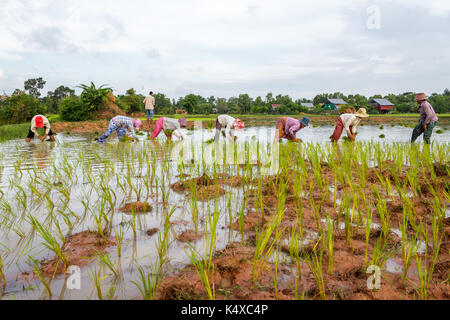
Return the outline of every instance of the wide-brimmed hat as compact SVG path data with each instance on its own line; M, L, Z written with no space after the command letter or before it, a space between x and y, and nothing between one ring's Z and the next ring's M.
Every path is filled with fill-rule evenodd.
M235 119L234 122L234 128L237 129L242 129L244 126L245 128L245 126L244 122L239 119Z
M307 117L305 117L299 122L305 125L306 126L308 126L310 119Z
M138 127L142 126L142 121L139 119L134 119L132 120L133 126L136 128L140 128Z
M365 108L360 108L355 114L355 116L363 118L369 117Z
M185 117L181 118L178 120L181 127L186 127L187 125L187 121Z
M426 93L418 93L416 96L415 100L418 101L422 101L427 99L426 95L424 94Z
M38 128L42 128L43 126L43 120L42 116L36 116L35 121L37 129Z

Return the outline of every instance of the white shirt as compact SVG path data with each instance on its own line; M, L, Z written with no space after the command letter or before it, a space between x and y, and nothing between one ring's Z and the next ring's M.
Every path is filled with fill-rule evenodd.
M50 130L50 125L49 121L45 116L41 115L37 115L33 117L31 121L31 131L38 137L40 136L37 131L36 123L35 119L37 116L41 116L43 120L43 125L46 129L45 130L45 135L49 135L48 134Z
M226 137L227 137L233 140L234 134L234 132L232 131L234 128L234 124L235 118L232 117L228 115L219 115L217 119L217 120L221 126L221 127L225 128Z
M148 95L143 101L146 110L153 110L155 105L155 99L152 95Z
M356 128L360 122L362 120L354 114L350 113L345 113L341 115L340 116L340 117L343 123L345 130L346 128L347 133L354 134L356 133ZM352 126L353 132L350 131L350 126Z
M181 131L181 128L178 120L176 119L165 117L164 116L163 125L163 130L171 130L174 136L184 139L186 138L185 134Z

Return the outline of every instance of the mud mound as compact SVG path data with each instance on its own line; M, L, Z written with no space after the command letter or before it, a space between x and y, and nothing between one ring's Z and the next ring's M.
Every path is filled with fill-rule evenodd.
M159 228L152 228L146 231L147 236L148 235L151 236L155 234L159 231Z
M92 258L96 256L99 253L105 253L108 247L115 245L114 239L110 237L106 237L106 244L98 232L84 231L82 232L71 236L66 244L62 248L63 253L67 259L70 265L76 265L80 267L84 266L92 262ZM46 275L60 274L64 272L64 267L61 261L56 257L48 261L42 262L42 272Z
M448 172L450 171L450 166L447 164L438 163L434 163L433 166L433 168L435 172L436 176L440 177L444 177L448 176Z
M129 203L127 204L123 207L119 209L120 211L128 214L137 213L145 213L153 210L153 208L149 203L145 202L138 202Z
M188 230L181 233L181 234L177 236L177 240L183 242L192 242L200 239L206 234L203 232L196 232L193 230Z
M110 119L117 115L125 115L125 112L119 108L115 102L116 102L116 98L115 97L112 93L108 93L106 99L106 100L99 108L99 110L93 113L93 119Z
M77 133L98 132L99 135L103 133L107 128L110 120L101 120L99 121L93 121L71 122L60 122L52 123L51 126L52 131L59 133L61 132L66 133L66 132Z
M197 200L208 200L216 198L216 197L224 195L226 192L223 188L219 186L212 185L210 186L206 186L198 187L196 191L196 194ZM192 198L193 194L193 193L189 194Z

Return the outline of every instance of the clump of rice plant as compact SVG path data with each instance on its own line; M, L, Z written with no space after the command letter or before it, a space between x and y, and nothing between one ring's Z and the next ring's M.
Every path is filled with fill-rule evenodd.
M384 137L385 139L385 134L381 134L380 136L379 134L379 138L383 139Z
M437 132L435 133L439 134L443 134L444 131L441 129L439 129L435 131Z

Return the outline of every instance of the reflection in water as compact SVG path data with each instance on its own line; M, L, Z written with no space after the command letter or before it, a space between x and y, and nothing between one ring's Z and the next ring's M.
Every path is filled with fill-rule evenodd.
M50 161L50 157L52 152L55 147L55 143L51 142L45 142L43 143L27 143L23 154L27 163L31 163L36 162L37 168L43 170L44 170Z

